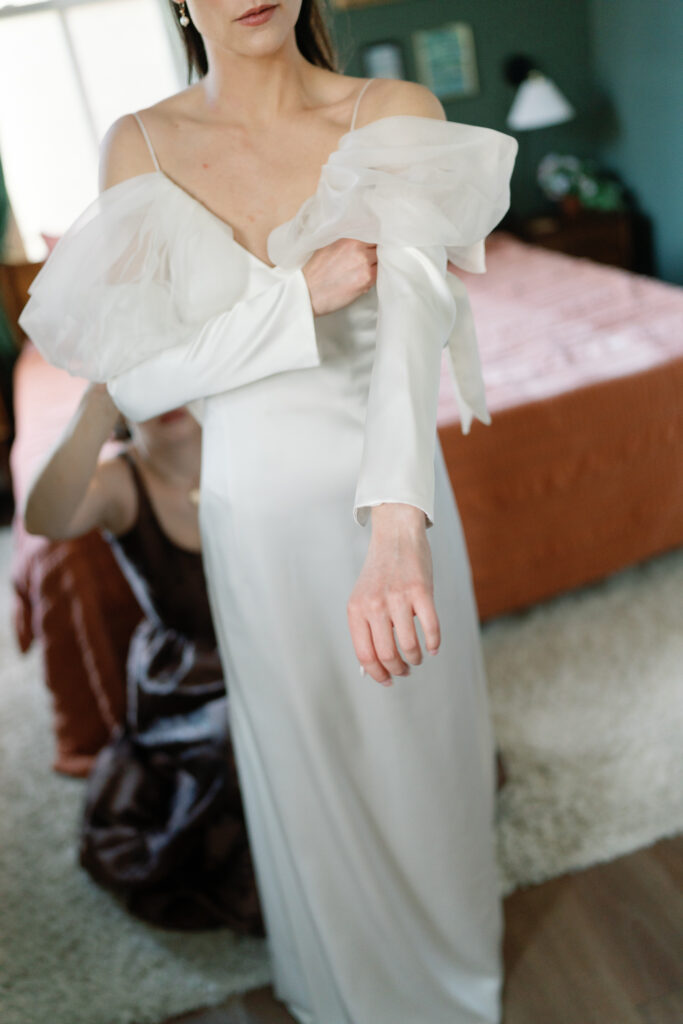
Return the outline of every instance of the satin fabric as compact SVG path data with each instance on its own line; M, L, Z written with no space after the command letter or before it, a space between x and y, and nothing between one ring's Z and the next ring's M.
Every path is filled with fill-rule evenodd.
M436 409L441 351L449 345L466 430L470 414L487 420L475 336L461 288L445 269L449 256L470 269L483 269L483 239L506 208L516 142L495 132L423 118L393 116L347 133L322 171L317 193L269 237L268 254L281 260L274 268L246 252L202 206L159 174L145 176L152 206L161 192L174 198L156 229L174 240L156 266L151 311L141 281L128 325L149 324L162 291L175 306L166 346L145 329L113 355L125 317L120 309L116 337L98 321L95 354L81 332L57 336L65 302L37 279L23 327L38 326L40 350L65 364L108 366L108 388L125 415L142 420L185 399L203 422L200 522L209 592L224 669L231 686L231 729L272 960L275 991L302 1024L495 1024L500 1021L502 919L494 851L494 748L471 577L461 525L436 435ZM347 624L346 604L365 560L370 531L359 529L374 504L394 501L412 503L426 514L434 563L435 597L443 634L441 651L387 689L360 675ZM378 240L378 286L334 314L312 318L302 268L307 253L339 236ZM231 300L252 346L273 356L271 365L243 362L240 337L221 316ZM274 304L286 289L287 322L299 324L281 344ZM243 298L226 299L234 264ZM61 277L68 279L68 247L62 247ZM122 217L127 210L126 182L118 188ZM344 175L331 192L327 186L344 160ZM116 223L116 203L109 198L108 219ZM208 270L204 279L185 249ZM140 264L140 241L130 242Z

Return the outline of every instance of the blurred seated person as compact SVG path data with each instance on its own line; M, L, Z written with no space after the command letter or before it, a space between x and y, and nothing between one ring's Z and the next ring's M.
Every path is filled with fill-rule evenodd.
M27 531L54 539L74 538L97 528L103 531L145 615L132 636L127 661L126 717L98 755L89 776L80 830L80 863L97 882L114 892L132 914L163 927L189 929L226 926L241 934L265 935L229 730L229 701L217 650L201 558L198 516L201 428L184 407L139 423L128 423L130 441L114 458L98 461L101 448L121 418L104 384L90 384L59 441L43 463L29 490L23 512Z

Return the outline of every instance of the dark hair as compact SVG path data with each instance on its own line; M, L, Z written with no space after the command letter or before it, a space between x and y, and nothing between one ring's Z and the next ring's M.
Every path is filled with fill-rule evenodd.
M312 64L331 70L336 70L337 58L331 38L321 10L321 0L302 0L300 12L295 28L295 37L299 51ZM208 73L208 63L204 43L187 10L190 23L184 27L179 23L179 5L173 0L169 0L177 27L180 33L186 53L188 68L188 85L191 81L193 69L201 79Z

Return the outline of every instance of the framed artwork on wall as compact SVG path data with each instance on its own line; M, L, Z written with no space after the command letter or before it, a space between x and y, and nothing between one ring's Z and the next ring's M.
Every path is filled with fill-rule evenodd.
M463 22L454 22L432 29L423 30L413 33L412 39L418 80L429 88L439 99L446 100L477 94L479 89L474 38L471 26Z
M364 46L361 51L361 60L364 76L370 78L382 78L405 79L405 68L403 51L399 43L392 41L381 41Z

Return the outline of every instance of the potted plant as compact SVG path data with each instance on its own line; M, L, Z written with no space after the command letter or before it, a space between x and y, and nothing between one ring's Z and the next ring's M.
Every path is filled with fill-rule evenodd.
M583 208L606 212L623 210L625 206L624 188L614 175L599 168L595 161L552 152L547 154L539 163L537 171L537 181L546 197L558 203L564 215L569 217L576 216Z

